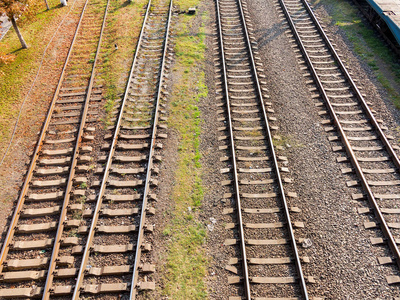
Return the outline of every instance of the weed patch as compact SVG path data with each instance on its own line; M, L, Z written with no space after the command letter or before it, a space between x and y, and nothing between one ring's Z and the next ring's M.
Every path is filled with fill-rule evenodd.
M129 3L125 0L119 0L117 1L111 1L109 16L109 21L106 28L106 34L104 40L104 45L101 56L102 62L102 82L105 87L105 93L106 103L104 109L107 116L103 119L105 126L111 125L111 119L113 110L117 99L119 99L124 92L126 87L126 83L134 55L136 45L143 20L141 15L144 11L143 7L148 2L144 0L133 1Z
M165 267L163 276L164 286L162 293L172 299L205 299L207 295L204 280L208 264L203 247L206 237L206 232L204 224L198 220L198 214L201 208L204 193L201 176L202 176L200 147L201 117L198 107L198 102L209 93L205 84L204 63L205 42L204 25L197 29L191 28L195 16L180 15L175 50L177 58L174 70L174 75L179 78L172 88L172 95L170 110L169 125L179 133L179 143L178 148L179 154L177 170L175 174L175 183L171 197L175 205L171 220L163 232L163 236L168 236L171 241L168 246L167 263ZM180 5L181 10L185 10L189 7L198 5L200 0L186 1L181 0L176 3Z

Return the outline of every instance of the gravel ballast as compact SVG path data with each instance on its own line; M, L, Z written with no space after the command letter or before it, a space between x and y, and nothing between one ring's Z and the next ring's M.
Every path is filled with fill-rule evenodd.
M330 142L321 122L323 118L317 114L322 109L314 106L318 101L312 99L306 83L310 78L304 77L305 71L301 71L292 44L286 33L286 21L279 16L280 9L276 1L253 1L248 3L259 46L270 88L271 98L280 127L279 133L285 142L277 153L288 157L290 173L294 183L287 187L296 191L300 197L290 200L290 205L300 207L303 211L295 216L295 221L305 221L305 229L296 229L296 236L312 239L312 247L301 249L301 255L310 256L311 263L304 265L305 275L315 276L316 283L308 285L310 295L332 299L371 299L379 297L387 298L399 296L399 288L386 284L385 275L397 275L395 267L378 265L376 257L389 255L385 247L372 246L368 238L381 235L378 229L374 232L365 230L362 224L370 218L357 213L356 208L368 205L351 199L351 194L358 191L346 187L345 183L353 177L342 174L340 169L350 165L336 163L336 158L345 153L334 153ZM378 117L384 119L389 128L397 128L396 116L392 116L390 104L382 100L373 83L368 78L371 72L365 69L334 29L326 28L335 33L333 40L337 45L340 54L344 55L359 86L366 87L362 90L367 94L367 100L372 101Z

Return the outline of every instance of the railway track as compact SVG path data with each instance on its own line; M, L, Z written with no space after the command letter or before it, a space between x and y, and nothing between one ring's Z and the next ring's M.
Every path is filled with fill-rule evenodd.
M230 193L226 193L224 197L233 199L235 204L233 209L228 209L226 213L231 214L233 222L226 225L227 229L232 231L234 238L225 240L225 245L240 248L239 255L233 250L226 269L236 276L228 276L228 283L237 286L235 293L229 299L298 299L309 299L306 286L306 280L314 281L311 277L303 276L301 264L309 259L299 255L293 228L305 226L300 222L292 222L290 214L299 210L289 206L286 198L296 195L284 192L283 181L289 179L282 179L278 161L287 159L276 155L271 132L275 127L270 125L269 121L273 120L271 104L265 101L268 97L261 61L258 57L256 41L248 28L252 29L246 11L246 4L238 0L216 0L218 39L214 44L218 45L219 55L216 59L218 76L222 79L221 88L216 90L223 95L216 98L221 101L219 113L223 115L219 120L225 125L219 129L224 135L220 138L225 144L219 148L228 150L228 155L220 160L229 162L229 167L220 171L229 177L222 185L233 186Z
M2 250L1 281L0 298L77 298L90 296L112 298L128 297L134 300L139 290L152 290L155 286L152 276L155 268L144 253L152 249L147 234L153 232L153 225L146 223L146 215L155 214L150 201L155 200L154 188L158 185L154 175L158 173L157 162L161 160L159 152L163 145L157 141L166 137L162 105L161 101L166 98L163 81L166 74L167 50L172 7L172 1L148 2L146 11L124 95L119 101L110 125L101 146L97 145L94 133L99 124L93 115L100 114L101 86L94 87L95 69L106 19L109 2L88 0L85 4L75 36L37 147ZM91 152L98 152L98 148L102 152L100 157L90 156Z
M11 298L48 296L48 290L45 291L45 279L54 266L57 250L61 246L75 245L79 241L74 237L61 239L64 227L74 227L74 221L65 219L67 210L75 210L74 206L69 207L69 200L77 195L76 185L85 185L87 180L83 174L88 170L85 161L89 157L92 147L82 146L83 141L92 139L93 123L97 121L97 115L102 91L100 86L94 86L95 68L101 42L101 35L107 14L108 2L87 0L83 7L75 34L63 68L62 73L28 170L1 252L0 263L1 281L0 298ZM66 265L72 263L73 257L61 256L58 265Z
M154 5L149 1L125 93L120 105L114 126L110 128L112 133L104 137L106 143L102 145L104 155L94 169L99 178L91 183L91 193L95 199L95 206L88 204L88 209L93 209L92 220L77 233L88 233L83 252L80 268L73 274L77 276L72 299L78 299L81 295L97 293L113 293L117 297L128 297L134 300L139 290L153 290L156 284L151 278L155 268L142 253L151 251L151 244L147 241L146 232L152 233L154 227L146 221L146 214L154 214L155 210L151 202L156 196L152 192L157 183L154 175L158 173L157 163L162 159L157 153L163 144L156 142L161 138L165 138L166 134L162 132L166 127L158 121L163 119L160 108L161 102L165 97L163 90L163 84L172 7L172 1L161 1ZM101 287L95 291L95 287Z
M79 24L17 204L0 256L0 298L65 298L98 297L135 299L139 291L156 289L153 274L156 268L145 253L151 250L151 233L154 227L147 220L155 211L158 163L161 159L162 139L166 137L162 101L166 98L165 79L170 26L173 2L164 0L154 4L149 0L125 92L104 137L99 160L91 156L100 106L102 87L95 85L96 65L107 16L108 0L86 0ZM240 0L216 0L218 35L216 45L219 52L216 61L220 82L219 93L221 148L228 154L220 159L227 162L227 168L220 170L227 177L222 186L230 191L223 198L232 200L234 207L225 211L233 221L225 225L233 237L224 241L232 254L226 268L234 276L228 276L228 283L235 287L228 299L310 299L305 282L314 282L313 278L303 274L302 265L310 260L299 255L294 229L305 225L300 222L293 222L290 217L300 209L289 206L287 199L296 195L285 190L283 184L291 181L281 175L287 169L279 164L288 160L275 154L273 141L273 113L263 72L245 3ZM352 167L342 169L343 173L357 175L357 180L347 181L349 187L362 187L363 193L352 194L355 200L368 200L371 207L358 209L361 214L375 214L377 222L365 222L365 228L380 228L385 238L371 237L372 244L388 244L394 256L377 258L381 264L400 263L400 227L398 203L400 199L400 162L381 121L376 119L305 0L279 0L312 78L309 82L320 107L325 104L327 111L320 111L322 116L329 114L330 120L325 121L327 132L338 132L329 137L335 151L346 151L347 156L340 156L337 161L351 163ZM400 276L388 276L388 283L400 283Z
M298 0L279 0L281 6L290 26L305 63L304 70L308 69L312 78L308 83L312 85L310 91L317 93L312 97L320 101L316 104L321 107L325 105L326 109L319 112L321 116L328 115L330 119L323 122L326 126L325 130L332 133L328 138L334 144L333 151L345 151L347 155L338 157L338 162L347 162L351 163L351 168L343 168L342 172L346 174L354 174L354 180L347 181L347 186L361 188L363 193L354 193L351 197L355 200L365 200L369 201L369 206L357 209L360 214L374 214L376 221L363 223L366 228L380 228L383 236L378 232L371 239L372 244L388 244L391 250L392 257L378 257L379 264L390 264L394 263L400 266L400 252L398 246L400 242L399 202L400 198L400 162L395 150L400 148L391 145L389 141L392 138L384 133L387 128L382 125L383 121L375 118L369 103L364 98L360 92L323 29L306 1ZM400 277L395 275L386 277L389 284L400 282Z
M110 133L104 136L103 155L97 161L85 154L92 151L94 137L86 134L96 129L84 125L98 119L89 117L99 105L92 102L101 100L99 93L93 86L96 63L107 13L108 5L103 7L100 2L86 3L85 7L93 4L93 12L99 13L102 7L104 14L98 27L96 15L84 16L86 9L82 11L81 19L56 93L25 183L26 188L21 194L2 253L2 281L10 286L0 289L0 298L40 297L44 299L66 297L76 299L92 295L135 299L138 290L154 289L155 283L151 279L154 267L142 253L151 250L151 244L146 241L146 233L153 231L153 226L146 223L146 214L154 214L154 209L149 202L157 197L152 192L157 183L153 175L158 173L157 162L161 159L157 152L162 146L158 139L166 137L162 114L161 103L165 96L162 84L166 72L165 67L172 6L172 1L153 4L149 0L125 92L113 119L115 125L108 127ZM87 38L96 27L100 33L96 49L91 47L95 41ZM56 137L50 140L45 137L50 134ZM91 69L83 65L90 61ZM86 79L87 85L81 86Z

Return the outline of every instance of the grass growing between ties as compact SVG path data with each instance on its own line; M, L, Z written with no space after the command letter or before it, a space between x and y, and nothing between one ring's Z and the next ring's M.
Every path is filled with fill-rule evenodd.
M21 45L13 28L11 27L7 34L0 42L0 54L12 55L14 61L0 65L0 144L9 139L10 133L9 127L13 125L11 121L15 119L25 90L31 83L36 72L44 50L53 33L51 25L58 24L63 16L68 12L69 7L61 7L59 0L48 0L51 9L47 12L44 1L37 1L30 9L29 18L23 17L20 21L19 27L22 34L29 47L28 49L21 49Z
M297 148L301 148L305 146L297 140L297 139L292 136L282 135L276 135L272 137L273 143L273 145L276 147L281 147L292 148L290 147Z
M354 50L372 69L377 79L387 91L395 106L400 110L400 64L397 57L393 54L391 49L380 39L374 31L366 26L358 14L358 9L350 4L347 0L315 0L314 5L319 3L326 4L332 7L332 13L331 17L333 22L342 29L346 36L354 46Z
M110 125L111 114L118 96L125 91L127 81L135 50L143 20L142 13L145 12L144 6L148 3L148 0L137 0L130 2L126 0L118 0L110 2L108 21L103 42L101 59L102 59L101 67L102 79L106 89L106 103L105 110L107 114L104 120L106 125ZM114 46L117 45L118 49Z
M169 126L175 129L179 135L179 142L178 149L179 153L178 164L174 179L175 183L171 197L175 204L172 216L163 234L169 237L170 241L168 247L167 262L163 271L163 278L164 288L162 293L170 299L203 299L207 298L206 286L204 281L208 264L203 247L206 237L205 225L198 220L198 213L201 208L203 197L203 189L201 176L200 133L201 121L200 112L197 106L199 100L207 96L208 90L205 84L205 75L202 69L204 65L205 39L204 26L197 28L194 21L197 16L180 15L178 24L175 50L176 60L174 75L178 79L172 89L169 122ZM174 2L180 5L180 10L185 10L191 6L196 6L200 1L181 1ZM201 21L205 21L206 17L204 14Z

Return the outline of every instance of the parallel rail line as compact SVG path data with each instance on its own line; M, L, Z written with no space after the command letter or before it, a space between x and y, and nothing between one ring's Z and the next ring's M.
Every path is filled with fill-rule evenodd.
M229 284L240 284L239 294L228 298L232 300L241 299L270 299L274 298L285 299L294 298L309 299L306 286L306 278L303 274L301 260L308 262L308 258L301 258L298 252L288 205L278 163L278 158L275 152L269 123L267 111L272 112L272 108L266 108L265 96L266 90L258 77L265 77L257 67L261 65L255 52L256 42L250 36L242 2L238 0L216 0L216 4L222 76L223 94L220 98L226 102L220 106L226 108L220 112L227 115L226 125L220 129L227 133L222 139L228 142L223 148L230 149L231 157L221 158L231 162L231 173L224 170L223 173L232 174L233 179L228 181L235 186L232 195L236 204L236 223L227 225L227 228L234 228L238 230L237 238L225 240L225 245L240 245L241 259L232 258L227 269L239 275L228 278ZM241 271L233 266L241 264Z
M154 4L149 0L123 98L119 102L114 125L108 128L113 133L104 136L106 143L100 146L105 155L94 161L90 156L81 154L92 152L94 136L86 136L85 132L93 132L96 128L84 126L90 121L87 117L94 113L90 108L100 106L91 102L102 99L94 86L95 69L106 21L109 0L104 11L101 28L89 26L86 31L79 30L85 19L84 12L89 4L87 0L72 44L26 180L2 252L2 281L11 287L0 289L0 298L41 297L45 299L68 296L75 300L89 295L104 296L115 294L135 299L139 290L154 290L155 283L152 277L156 267L141 253L151 250L151 244L146 241L146 232L152 233L154 227L146 222L146 214L154 214L154 209L149 200L157 198L152 189L158 185L154 175L158 173L157 162L161 160L157 152L163 146L157 140L166 137L163 113L160 109L161 103L166 97L163 83L165 78L170 27L173 4L172 0ZM90 51L93 42L87 30L99 30L95 57ZM89 71L83 66L82 60L91 62ZM56 135L57 139L49 140L45 138L48 134ZM89 23L97 22L94 14ZM44 164L43 168L37 168L36 164ZM83 172L87 172L85 176L76 177ZM87 81L86 88L82 88L82 83ZM82 40L81 45L77 44L78 37ZM38 192L32 193L33 185Z
M101 3L87 0L84 4L76 30L54 95L37 144L2 248L0 260L0 267L2 286L0 290L0 297L7 298L32 297L42 297L47 300L50 292L48 286L44 287L44 280L49 273L52 278L57 251L61 244L73 244L77 242L74 238L61 240L64 225L72 225L64 221L70 197L74 195L73 185L87 182L85 178L75 176L87 170L86 166L78 165L84 158L82 154L91 152L91 147L82 147L82 141L93 138L87 134L93 130L86 125L98 120L90 116L96 114L97 102L101 100L101 86L94 86L95 68L98 54L100 49L101 39L107 13L107 6L100 17L97 6ZM71 262L71 257L63 257L62 263L67 264ZM97 58L91 61L90 51L95 51ZM92 40L86 38L94 33L99 39ZM51 258L47 255L52 253ZM45 271L48 266L49 272ZM47 251L52 248L52 252Z
M104 167L100 163L99 170L102 175L99 186L95 193L96 203L86 243L73 294L73 299L78 299L82 293L92 293L92 281L98 282L104 291L110 293L129 294L129 299L135 299L138 290L154 290L155 281L139 280L140 272L150 277L156 268L150 263L143 263L142 251L150 250L151 245L145 242L144 231L152 231L152 226L146 223L146 213L154 213L147 200L156 196L148 194L152 185L156 185L156 181L151 176L158 172L154 162L160 159L155 154L156 148L161 146L157 141L160 129L164 128L159 122L159 109L162 96L166 57L172 9L172 1L167 1L154 5L149 0L125 92L120 107L111 141L102 147L109 152ZM121 276L132 277L129 282L125 278L121 283Z
M89 106L89 102L94 82L96 66L100 51L101 44L106 22L107 14L109 7L109 0L107 0L107 4L105 10L98 43L88 86L85 102L82 121L79 128L79 132L75 148L76 150L72 159L73 163L72 164L70 173L68 178L68 182L62 209L58 223L58 227L54 245L50 261L50 265L48 270L47 275L43 299L48 300L50 297L50 290L52 286L54 276L58 257L59 255L64 228L66 224L65 221L67 217L67 209L69 204L75 176L77 163L77 157L79 154L79 149L81 145L83 130L85 127Z
M353 194L353 200L368 200L371 208L359 208L359 213L368 213L372 210L378 222L367 222L363 225L367 228L381 228L385 239L378 237L370 238L373 244L388 243L392 253L393 257L378 257L380 264L396 263L400 268L400 253L398 245L400 241L400 236L397 230L400 225L397 220L400 212L396 207L400 198L400 161L393 147L389 141L390 137L384 134L385 127L381 126L382 121L376 119L368 104L360 92L307 2L303 0L280 0L281 6L304 58L313 79L312 83L317 84L318 96L322 99L333 122L334 127L328 127L325 131L332 131L337 130L339 136L330 136L329 140L333 142L340 140L343 146L333 146L334 151L346 151L348 157L339 157L338 162L351 162L352 168L343 168L342 173L349 173L356 172L357 180L348 181L347 186L362 186L363 194ZM388 283L395 283L400 282L400 276L387 276ZM319 113L324 116L325 111ZM330 120L324 124L331 124Z

